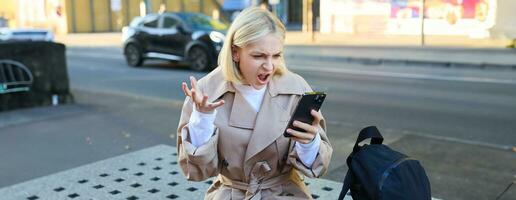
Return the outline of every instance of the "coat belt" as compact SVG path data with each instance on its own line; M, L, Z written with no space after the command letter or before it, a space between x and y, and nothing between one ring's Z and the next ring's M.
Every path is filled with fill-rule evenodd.
M301 182L301 179L295 169L291 169L289 173L287 173L274 177L267 179L257 180L253 175L248 183L232 180L221 174L219 174L219 179L223 185L232 188L246 191L245 196L245 200L258 200L262 199L261 194L261 190L266 189L277 187L280 185L289 181L293 181L294 183Z

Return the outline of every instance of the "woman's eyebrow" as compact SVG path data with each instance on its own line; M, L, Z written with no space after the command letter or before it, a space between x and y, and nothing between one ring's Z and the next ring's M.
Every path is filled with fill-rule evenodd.
M256 50L251 50L250 53L253 54L265 54L265 52L264 51Z
M267 56L267 53L259 51L252 51L249 53L254 54L266 54ZM271 54L274 55L282 54L282 51L280 51L276 53Z

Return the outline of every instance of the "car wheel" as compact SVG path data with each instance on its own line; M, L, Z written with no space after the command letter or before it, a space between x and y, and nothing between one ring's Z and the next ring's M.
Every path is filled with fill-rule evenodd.
M199 71L204 71L208 69L209 69L210 61L209 56L207 52L204 48L196 46L191 48L188 54L188 61L192 70Z
M125 49L125 52L124 52L127 63L132 66L137 67L142 65L143 61L142 54L140 48L134 44L128 44Z

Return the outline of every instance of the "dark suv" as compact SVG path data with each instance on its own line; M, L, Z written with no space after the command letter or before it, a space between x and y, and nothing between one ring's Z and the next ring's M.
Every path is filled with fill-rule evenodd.
M213 69L216 65L218 54L222 46L227 28L227 25L204 14L196 13L179 12L181 13L173 13L151 14L133 19L129 26L123 28L122 32L124 45L124 53L127 63L132 66L141 66L145 59L161 59L177 61L188 63L191 69L199 71L204 71Z

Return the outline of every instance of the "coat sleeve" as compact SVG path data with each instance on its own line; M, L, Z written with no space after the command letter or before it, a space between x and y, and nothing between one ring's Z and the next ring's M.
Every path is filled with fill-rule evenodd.
M324 119L320 123L321 129L320 127L319 132L321 137L321 141L319 150L317 155L314 161L311 166L305 166L299 157L298 153L294 147L293 142L290 148L291 150L288 156L288 162L295 168L306 176L312 178L318 178L325 174L328 169L332 154L333 149L330 143L326 134L326 125Z
M219 171L219 165L217 152L218 136L218 128L215 128L214 134L211 137L207 142L197 148L190 142L188 124L193 107L192 100L188 97L186 97L183 107L177 131L177 139L178 161L184 174L188 180L201 181L217 175Z

